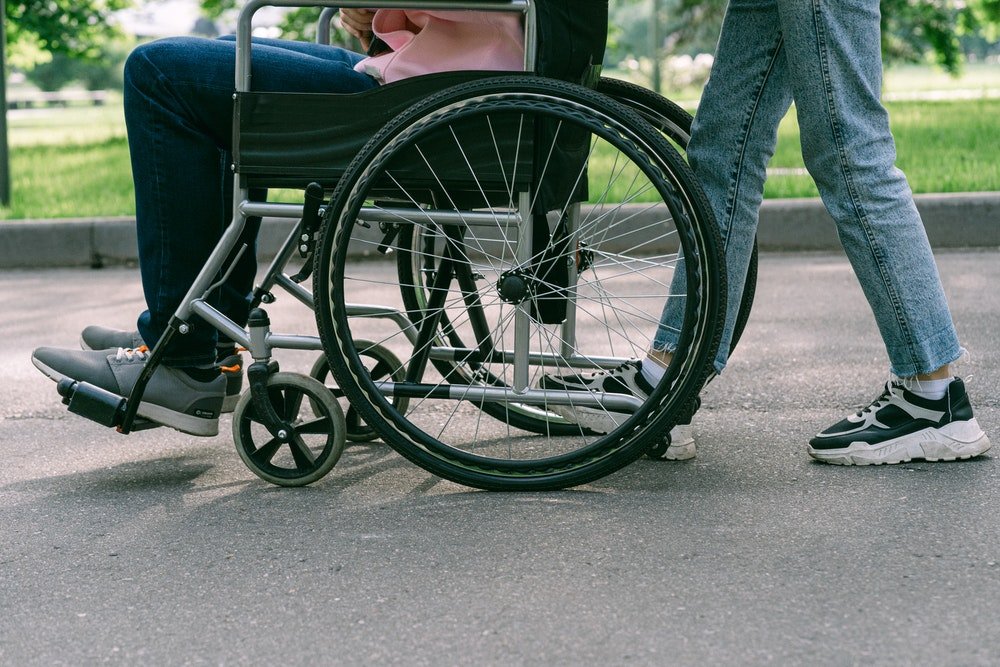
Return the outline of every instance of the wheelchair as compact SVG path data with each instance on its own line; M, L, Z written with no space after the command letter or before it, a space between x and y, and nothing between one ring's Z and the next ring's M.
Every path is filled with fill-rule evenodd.
M607 4L605 0L463 0L447 8L519 12L525 27L525 72L451 72L420 76L351 95L255 92L250 79L252 17L263 6L328 5L322 0L250 0L239 15L234 113L234 218L168 326L129 397L104 396L92 386L59 386L72 411L127 432L143 425L135 416L143 390L173 335L184 335L190 317L201 317L249 352L248 385L232 417L237 451L250 470L271 483L296 487L321 479L338 462L347 441L381 439L411 462L445 479L488 490L547 490L579 485L603 477L664 443L671 428L694 409L719 344L725 310L725 267L712 211L682 155L691 117L668 101L636 86L597 77L606 38ZM684 312L679 343L665 377L645 400L626 394L544 389L543 377L609 370L646 353L668 298ZM245 328L226 318L207 299L239 258L248 217L269 216L298 220L252 295L254 308ZM319 335L274 333L266 309L279 287L314 311ZM321 351L310 375L282 372L272 354L277 348ZM277 186L305 191L302 205L253 201L248 193ZM607 429L581 426L578 410L603 416ZM755 282L748 275L738 330L745 324ZM297 275L285 271L297 253L304 261ZM384 0L380 6L419 7L419 2ZM339 6L371 6L368 0L343 0ZM333 9L325 9L320 26L328 26ZM573 33L569 48L557 39Z

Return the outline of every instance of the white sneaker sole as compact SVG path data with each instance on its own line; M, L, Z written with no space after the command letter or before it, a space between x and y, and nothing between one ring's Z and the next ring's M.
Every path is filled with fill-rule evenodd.
M615 429L630 416L619 413L612 413L579 406L550 406L548 409L568 420L599 434L605 434ZM665 460L689 460L696 457L696 446L692 428L690 424L675 426L670 432L670 444L664 454L658 458Z
M558 405L560 406L548 406L548 410L559 415L568 421L575 423L598 434L605 434L611 432L627 420L630 415L622 413L612 413L602 410L579 406Z
M212 437L218 435L218 419L209 419L192 416L153 404L141 401L137 410L138 416L175 429L187 434L203 437ZM45 375L57 383L64 379L75 380L75 378L69 378L32 357L32 364Z
M848 447L833 450L815 449L810 445L806 447L808 454L816 460L837 465L874 465L903 463L918 459L935 462L967 459L980 455L990 449L991 443L975 419L950 423L940 428L930 428L875 445L855 441Z

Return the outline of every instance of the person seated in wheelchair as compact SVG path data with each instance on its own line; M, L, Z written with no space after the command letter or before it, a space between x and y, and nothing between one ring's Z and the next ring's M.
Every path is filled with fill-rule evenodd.
M235 55L235 40L182 37L156 41L136 48L126 62L124 104L135 190L140 272L147 309L139 315L136 329L123 331L95 325L84 328L80 340L82 351L40 346L32 355L33 364L50 379L84 381L121 396L129 396L148 356L232 218L233 182L231 164ZM503 71L522 70L524 57L523 30L518 15L495 12L342 9L343 26L374 52L368 56L335 46L268 39L254 39L252 73L255 90L278 92L353 93L419 74L470 68ZM195 435L217 435L219 413L233 410L242 388L241 358L232 342L220 338L214 328L195 317L185 335L175 336L147 386L138 416ZM246 325L256 266L254 252L245 252L210 303L236 323ZM260 220L250 220L244 233L247 246L252 249Z

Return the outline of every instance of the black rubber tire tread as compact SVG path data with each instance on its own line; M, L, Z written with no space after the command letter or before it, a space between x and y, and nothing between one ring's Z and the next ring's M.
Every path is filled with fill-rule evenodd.
M653 411L647 404L640 410L648 418L638 436L629 440L620 434L605 454L596 459L593 451L579 452L580 459L567 455L526 464L494 459L484 461L463 452L456 452L457 457L445 457L440 442L433 452L410 440L407 435L390 427L383 437L402 454L430 471L457 482L486 489L555 489L591 481L622 467L642 454L657 431L649 422L667 422L687 402L679 397L699 390L708 372L708 363L717 348L720 331L717 315L724 300L724 278L717 229L713 223L687 229L688 242L700 241L700 255L715 269L703 277L689 276L700 288L703 279L710 288L706 304L700 304L703 317L695 318L700 341L708 334L712 344L696 346L696 360L686 360L688 374L667 400L668 409ZM625 108L584 88L550 80L500 77L496 79L458 86L430 98L399 118L374 137L342 181L328 211L328 218L321 243L317 304L327 304L331 296L331 269L336 277L337 263L332 261L339 230L339 212L347 204L357 207L360 203L347 201L352 181L393 137L425 114L448 104L499 91L530 93L600 108L621 119L623 128L642 128L644 135L631 137L644 148L651 147L679 173L697 190L694 180L683 161L650 126ZM344 359L337 325L347 326L346 316L340 312L340 323L325 306L318 309L321 334L336 375L342 373L352 379L351 359ZM389 407L379 392L366 392L350 378L340 383L353 400L365 401L361 409L372 416L366 421L390 426L369 401L380 401L382 409ZM696 195L703 207L703 212L710 217L710 210L699 190ZM658 398L662 402L667 389L664 382ZM642 420L632 417L634 431ZM405 428L410 425L404 421L394 426ZM426 433L408 433L418 439ZM700 305L688 303L692 311Z
M578 485L606 476L640 457L664 430L669 430L680 412L703 386L719 343L725 299L724 266L717 227L711 216L711 209L685 162L658 132L639 116L613 100L577 85L531 76L501 76L456 86L428 98L394 120L373 137L348 168L328 208L316 261L316 310L320 335L334 373L349 399L361 410L366 421L381 432L384 440L405 457L434 474L468 486L493 490L549 490ZM341 274L347 248L336 243L343 233L340 222L344 208L349 215L362 204L352 194L354 183L392 140L423 117L452 103L462 102L461 110L477 109L484 96L519 96L545 98L548 104L577 109L583 107L617 121L618 127L639 149L651 152L680 180L707 221L678 223L677 229L690 257L694 249L706 271L688 276L690 289L699 291L701 302L688 298L688 319L696 309L693 332L685 332L684 348L672 383L664 382L629 422L632 430L620 428L598 443L570 454L529 462L482 458L447 447L415 428L401 416L391 414L391 406L374 387L362 387L353 367L358 362L347 335L347 314L331 310L335 293L332 283ZM660 168L648 162L651 171Z

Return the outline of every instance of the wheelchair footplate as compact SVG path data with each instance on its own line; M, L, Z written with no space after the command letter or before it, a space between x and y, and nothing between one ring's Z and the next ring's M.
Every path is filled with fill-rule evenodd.
M70 412L86 418L104 426L113 428L123 433L160 427L164 425L136 416L127 432L123 429L128 399L86 382L73 380L66 378L58 382L57 391Z

